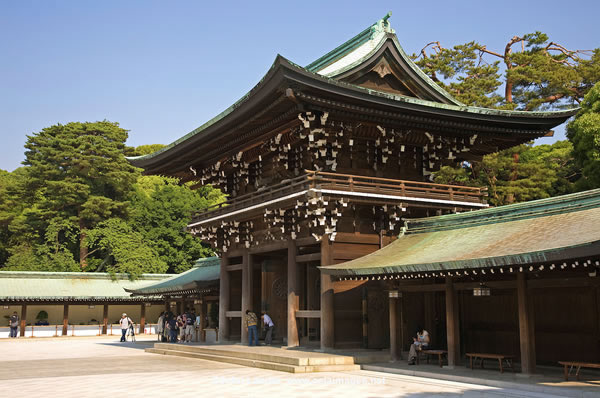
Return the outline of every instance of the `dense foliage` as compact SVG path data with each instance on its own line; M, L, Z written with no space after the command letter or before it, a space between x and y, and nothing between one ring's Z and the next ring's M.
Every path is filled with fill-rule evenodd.
M574 147L574 157L577 164L582 170L583 177L580 183L583 188L593 188L600 187L600 83L598 83L588 93L585 97L580 110L576 118L568 126L567 135Z
M419 54L413 54L416 63L438 84L466 105L505 109L534 110L552 110L580 104L582 109L569 127L568 140L541 146L523 145L485 156L482 162L464 163L454 168L445 166L435 176L435 182L450 183L487 187L492 205L499 205L542 198L600 186L599 158L600 154L599 89L593 85L600 80L600 48L591 51L571 50L550 40L544 33L537 32L520 36L515 36L508 41L503 51L494 51L474 41L449 48L443 47L440 42L433 42L426 45ZM514 50L520 44L520 49Z
M147 272L181 272L191 267L197 258L213 254L210 250L184 230L192 213L224 199L223 194L209 186L194 191L177 180L155 176L145 177L125 159L125 155L135 156L159 150L163 145L149 145L137 148L126 148L127 132L115 123L104 121L92 123L73 123L51 126L27 138L24 166L12 172L0 171L0 263L5 270L74 271L90 271L125 272L134 277Z

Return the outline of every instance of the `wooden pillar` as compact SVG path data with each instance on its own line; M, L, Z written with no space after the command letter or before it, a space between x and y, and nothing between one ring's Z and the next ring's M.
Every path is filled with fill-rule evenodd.
M297 249L295 240L289 239L288 242L287 277L288 298L287 307L288 311L287 316L287 347L294 347L299 346L299 340L296 313L299 308L298 273L296 259Z
M226 316L226 312L229 310L230 286L229 274L227 268L229 262L226 253L223 253L221 258L220 277L220 285L219 308L219 325L218 338L220 342L226 342L229 338L229 322Z
M141 313L139 327L139 332L137 332L141 335L144 334L145 325L146 309L145 303L141 303L141 309L140 307Z
M67 304L64 305L63 316L63 321L62 336L66 336L67 335L68 327L68 321L69 305Z
M27 305L23 304L21 307L20 329L20 336L23 337L25 336L26 321L27 311Z
M248 331L246 327L244 322L246 310L251 310L252 290L249 282L251 270L249 269L250 263L249 259L250 255L248 249L245 249L242 255L242 278L241 317L241 344L248 344Z
M535 349L532 339L533 325L533 319L530 313L530 306L528 302L529 296L528 298L525 274L521 272L517 274L517 286L518 306L519 324L520 346L522 374L531 374L535 373L536 364Z
M361 302L362 306L361 310L362 314L362 348L368 348L368 292L367 287L363 285L362 288L362 298Z
M321 350L334 349L334 299L333 282L330 275L321 272L321 304L320 302L321 310L320 328L321 336ZM330 264L332 255L331 244L328 233L322 237L321 244L321 264L322 266Z
M446 311L447 344L448 352L447 356L448 360L448 367L454 367L458 362L460 353L459 352L458 316L458 311L456 297L456 293L454 289L453 282L451 277L446 277L445 293Z
M393 292L390 292L389 303L389 317L390 339L390 355L391 361L395 361L398 359L397 334L397 297L392 297ZM395 293L398 294L397 290Z
M170 311L170 298L167 296L163 297L165 298L165 311L168 312Z
M105 335L107 334L108 316L108 311L109 305L107 304L106 303L103 307L103 321L102 334Z
M201 295L201 302L199 310L199 317L200 321L198 326L199 328L200 335L199 336L199 341L204 342L205 340L204 333L205 325L206 309L205 311L206 306L206 302L205 298Z

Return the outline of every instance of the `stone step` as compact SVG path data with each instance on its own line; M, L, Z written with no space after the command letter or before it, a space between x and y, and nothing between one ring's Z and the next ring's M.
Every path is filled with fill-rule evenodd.
M231 356L197 351L179 350L183 346L176 349L154 348L145 348L146 352L165 355L169 355L208 360L264 369L294 373L324 372L347 371L360 370L360 365L335 364L300 366L276 362L272 362ZM229 350L221 350L226 352Z
M173 350L196 353L203 353L211 355L219 355L259 361L272 362L296 366L313 366L336 365L355 365L354 357L350 356L337 355L333 354L329 355L318 353L314 355L307 354L304 357L303 353L296 351L283 352L279 353L279 349L274 349L270 347L265 347L266 352L258 352L248 351L245 346L239 350L223 349L214 346L210 347L194 346L176 345L164 343L157 343L153 347L159 349Z

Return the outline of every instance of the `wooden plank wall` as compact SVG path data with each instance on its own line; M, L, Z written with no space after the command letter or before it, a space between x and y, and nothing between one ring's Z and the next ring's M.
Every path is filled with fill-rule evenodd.
M600 362L600 345L598 306L598 288L588 287L578 288L557 288L533 289L533 295L535 319L535 338L537 363L556 365L557 361L572 361Z
M339 281L334 283L335 331L335 339L336 347L360 347L362 344L362 287L368 282L364 281ZM379 249L379 236L374 234L346 233L338 233L333 244L333 263L337 264L357 258L373 252ZM389 331L389 327L384 330ZM378 327L383 328L380 324ZM383 305L387 305L386 301ZM387 310L386 306L383 310ZM386 345L388 341L386 338Z

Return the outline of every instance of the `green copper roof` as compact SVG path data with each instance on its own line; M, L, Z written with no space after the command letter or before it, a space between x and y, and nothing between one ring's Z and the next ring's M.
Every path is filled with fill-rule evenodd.
M346 56L351 52L355 50L363 44L375 38L379 32L388 32L393 33L388 21L392 14L390 11L381 19L372 25L344 43L306 66L306 69L312 72L317 72L323 69L327 66Z
M131 163L139 167L148 168L159 163L169 156L179 157L189 149L184 144L192 142L197 146L201 145L203 139L212 139L231 130L235 130L235 118L240 115L255 113L253 99L266 97L272 89L281 91L280 96L284 95L281 87L290 88L299 86L302 91L302 84L311 87L323 87L327 90L338 91L354 100L359 97L367 105L381 104L430 115L445 112L443 116L457 119L473 117L477 115L499 119L489 120L500 125L514 123L513 119L526 120L526 124L548 124L547 120L561 118L547 128L552 128L576 113L577 108L558 111L542 112L516 111L489 109L463 105L431 80L410 58L401 47L387 20L391 14L389 14L350 40L304 68L278 55L269 70L254 87L231 106L199 127L156 152L147 155L127 158ZM364 62L385 44L390 39L401 58L421 81L447 99L449 103L444 103L389 93L362 87L335 79L335 75ZM371 50L334 73L322 75L318 72L326 67L354 54L356 49L370 41ZM540 134L529 137L536 138ZM259 106L265 105L258 102Z
M43 272L11 271L0 271L0 301L17 301L21 300L50 301L139 301L139 299L132 299L129 294L125 292L124 288L139 288L171 276L164 274L146 274L134 281L130 281L126 275L120 274L113 276L107 273Z
M581 257L600 256L600 189L580 193L465 213L420 219L407 220L405 229L398 239L391 244L369 255L347 262L331 266L321 267L322 272L335 275L364 275L436 271L516 265L560 261Z
M159 295L171 293L175 294L180 292L214 286L218 286L220 274L220 258L216 257L211 257L198 260L192 269L177 275L171 277L165 280L139 288L127 288L126 291L135 295Z
M394 30L392 29L388 20L392 15L391 10L381 19L357 35L328 53L306 66L306 70L320 74L329 77L335 77L365 62L380 50L379 49L389 40L392 41L399 55L408 67L420 78L423 83L431 88L452 104L459 105L464 105L439 86L415 64L413 60L406 54L399 42Z

